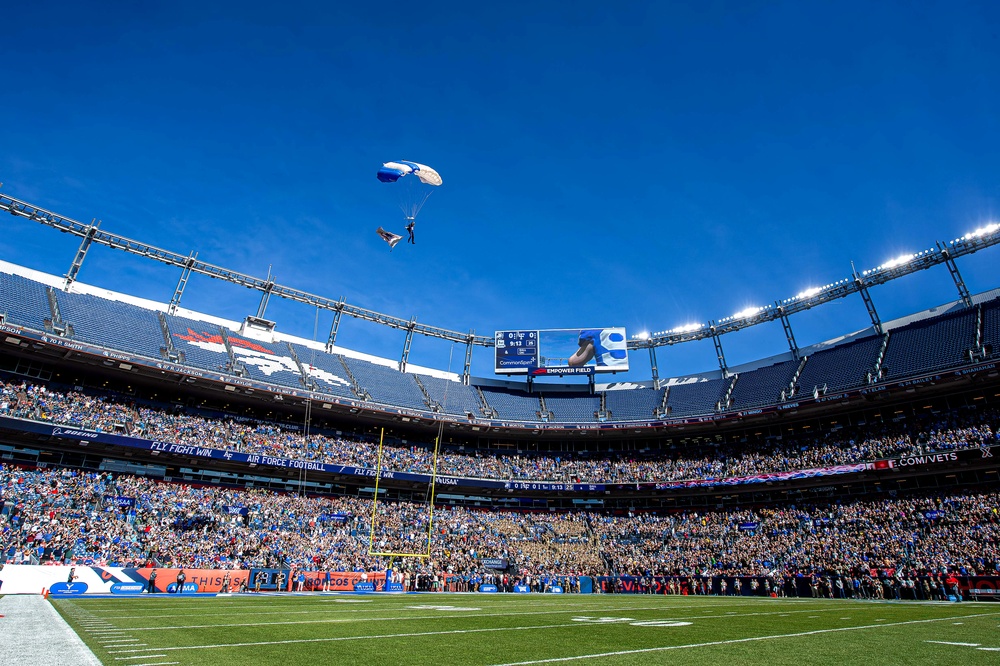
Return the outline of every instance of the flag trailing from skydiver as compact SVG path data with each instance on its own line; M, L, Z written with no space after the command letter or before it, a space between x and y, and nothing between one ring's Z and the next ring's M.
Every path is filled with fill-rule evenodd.
M402 238L402 236L385 230L380 226L377 230L378 235L390 246L390 253L392 249Z

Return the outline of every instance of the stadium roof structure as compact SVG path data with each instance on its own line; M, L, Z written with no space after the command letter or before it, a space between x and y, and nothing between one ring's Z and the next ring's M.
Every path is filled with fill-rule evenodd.
M91 245L95 243L179 268L181 275L168 306L170 314L177 310L190 274L197 273L259 291L262 295L256 317L263 320L270 297L275 296L333 312L334 318L327 344L334 346L342 315L379 324L407 332L399 368L405 370L414 333L466 345L463 379L468 383L473 346L495 347L495 337L452 330L418 322L415 317L403 318L347 303L344 298L335 299L314 294L275 282L271 275L261 278L198 260L197 251L184 255L101 229L98 223L86 224L22 200L0 194L0 209L13 215L81 238L81 243L65 277L65 289L76 280ZM947 267L955 283L960 301L967 306L973 303L955 260L1000 243L1000 223L992 223L949 242L937 241L934 247L898 257L881 265L858 272L852 265L852 276L759 307L749 308L735 314L703 323L690 324L657 332L636 334L628 343L628 350L649 349L654 386L659 384L655 348L711 338L714 342L721 371L729 373L719 336L780 319L793 357L798 359L799 353L788 316L855 294L862 296L875 331L882 334L882 324L868 291L872 287L943 264Z

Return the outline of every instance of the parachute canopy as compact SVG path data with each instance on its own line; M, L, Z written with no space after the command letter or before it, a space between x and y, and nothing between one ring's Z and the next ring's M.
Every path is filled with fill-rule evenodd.
M384 163L377 173L377 178L383 182L395 182L404 176L412 174L425 184L435 186L440 186L443 182L441 177L436 170L428 166L413 162L405 161L389 162Z

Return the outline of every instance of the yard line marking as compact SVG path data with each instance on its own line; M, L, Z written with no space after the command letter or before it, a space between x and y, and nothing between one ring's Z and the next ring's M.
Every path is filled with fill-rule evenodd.
M178 664L181 662L151 662L153 663L141 664L137 664L133 666L166 666Z
M689 644L599 653L593 654L498 664L494 666L524 666L537 664L563 662L626 655L659 652L675 650L764 641L774 639L793 638L831 633L852 631L868 629L878 629L886 627L945 621L966 618L983 617L1000 615L1000 613L982 613L984 614L966 615L932 619L914 620L883 624L876 624L818 630L786 634L772 635Z
M107 650L108 654L124 654L129 653L140 652L144 650L131 649L125 650ZM110 646L108 647L115 648L131 648L148 647L149 644L139 643L132 645Z
M115 657L115 660L128 660L141 659L154 658L165 657L168 655L162 654L146 654L142 655L125 657Z
M957 646L974 647L978 647L982 644L973 643L951 642L947 641L925 640L925 642L932 643L940 644Z
M1000 651L1000 647L978 647L977 650L984 651Z

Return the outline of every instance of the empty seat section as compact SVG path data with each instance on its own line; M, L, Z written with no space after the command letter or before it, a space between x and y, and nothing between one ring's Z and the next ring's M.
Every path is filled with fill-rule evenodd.
M535 422L539 421L540 402L537 396L520 391L512 391L503 389L482 387L481 389L488 405L496 411L500 420L531 421Z
M73 338L119 350L133 353L156 359L163 358L161 351L165 345L163 334L155 311L150 310L130 304L85 294L55 292L63 322L73 326Z
M628 421L649 420L655 418L656 410L661 407L663 398L663 390L645 389L611 390L605 393L605 402L607 410L612 414L610 420L617 421Z
M456 381L421 375L419 378L431 399L442 406L444 413L460 415L464 416L471 412L476 418L482 416L480 399L478 393L474 387L468 386Z
M175 349L183 354L184 364L213 371L230 373L230 360L224 344L219 326L174 315L165 315Z
M669 388L668 407L670 417L706 414L710 414L716 412L716 406L727 386L729 379L714 379L705 381L671 385Z
M565 394L544 394L546 408L552 413L552 420L557 422L592 423L597 420L596 414L600 409L600 396L585 393Z
M884 379L899 378L963 364L969 361L968 353L975 343L976 312L973 307L956 313L947 314L933 319L917 322L892 330L882 367Z
M809 356L797 382L797 395L806 397L811 395L817 390L829 393L865 385L867 381L867 374L874 369L878 354L881 348L882 340L880 336L875 335L817 352Z
M992 357L1000 357L1000 298L983 304L983 335L982 342L984 347L988 349Z
M344 359L361 388L367 391L373 400L382 404L393 406L408 407L427 412L429 408L423 393L411 374L403 373L393 369L367 361L344 356Z
M51 312L45 290L45 285L16 275L5 273L0 273L0 313L5 314L5 319L7 323L21 326L41 331L45 330L45 320L51 318Z
M799 365L799 361L792 360L740 373L733 391L730 409L741 409L774 404L780 401L782 391L789 389L790 383Z
M315 380L319 391L346 398L357 399L352 389L352 385L339 355L332 354L291 343L301 363Z

